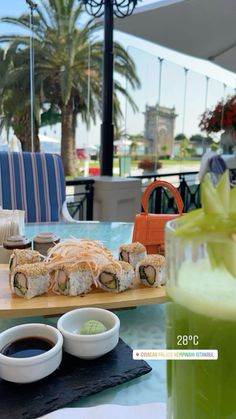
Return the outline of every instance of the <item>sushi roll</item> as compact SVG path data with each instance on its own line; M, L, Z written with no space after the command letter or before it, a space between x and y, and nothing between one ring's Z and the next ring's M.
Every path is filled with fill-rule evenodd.
M21 249L15 249L11 255L10 257L9 264L9 274L11 275L16 266L26 264L37 263L41 261L41 258L40 253L34 250L29 249L25 249L19 250Z
M126 262L122 261L113 261L101 267L101 272L98 279L99 287L107 291L114 292L119 292L123 291L132 287L134 278L134 270L130 264Z
M11 288L13 293L19 296L24 298L29 299L47 292L49 287L49 271L47 263L42 262L40 263L30 264L18 265L14 270L11 276Z
M53 284L52 289L56 294L62 295L75 296L86 293L90 292L93 284L93 276L92 271L88 263L82 262L74 262L72 263L60 263L55 269L54 267L51 273L51 280Z
M161 255L154 254L152 255L150 254L137 264L136 269L136 277L139 279L142 284L148 286L153 287L157 287L164 284L165 282L165 272L164 268L165 264L165 257Z
M119 260L124 261L129 263L133 266L134 270L138 262L145 258L147 254L146 249L142 244L138 242L133 242L135 243L121 245L119 249Z

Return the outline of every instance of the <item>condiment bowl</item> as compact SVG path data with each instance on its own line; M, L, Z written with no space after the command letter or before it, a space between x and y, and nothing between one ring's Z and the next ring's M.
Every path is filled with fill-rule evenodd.
M62 354L63 338L60 332L54 327L44 324L22 324L24 325L19 325L6 330L0 334L0 377L8 381L16 383L28 383L37 381L49 375L59 367L62 359ZM38 355L18 358L3 354L5 348L14 343L15 344L23 339L27 339L26 342L31 340L35 338L46 342L50 342L50 349Z
M70 354L83 359L95 359L111 351L118 344L119 336L120 320L115 314L107 310L99 308L81 308L65 313L58 321L57 326L64 338L64 350ZM100 321L105 326L107 330L101 333L86 335L80 333L81 325L90 320Z

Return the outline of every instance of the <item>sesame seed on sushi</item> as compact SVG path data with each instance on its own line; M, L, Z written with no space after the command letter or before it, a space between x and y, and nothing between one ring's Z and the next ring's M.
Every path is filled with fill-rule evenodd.
M9 271L10 275L11 275L16 266L26 264L37 263L41 261L41 257L40 253L34 250L28 249L15 249L11 255L10 257L9 264Z
M153 287L157 287L165 283L165 256L155 254L151 255L151 254L146 256L143 260L138 263L136 267L136 276L141 283L146 286Z
M121 292L132 287L134 278L134 270L130 264L126 262L122 261L113 261L101 267L101 272L98 278L99 287L106 291L113 292Z
M94 278L92 270L90 264L85 262L74 262L72 263L61 263L51 271L51 279L53 284L52 289L56 294L62 295L75 296L86 293L90 292L92 288L94 282Z
M43 262L39 263L31 264L18 265L14 270L11 276L10 280L12 292L17 295L26 299L30 299L36 296L41 295L47 292L49 287L49 273L48 264Z
M119 249L119 260L124 261L129 263L133 266L134 270L138 262L144 258L147 254L145 246L138 242L133 242L135 243L125 244L121 245Z

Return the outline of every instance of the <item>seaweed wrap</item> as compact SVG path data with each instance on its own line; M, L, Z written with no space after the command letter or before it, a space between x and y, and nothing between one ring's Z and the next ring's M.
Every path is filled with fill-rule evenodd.
M9 271L10 275L11 275L16 266L26 264L37 263L41 261L41 258L40 253L34 250L29 249L25 249L19 250L21 249L15 249L11 255L10 257L9 264Z
M124 261L129 263L133 266L134 270L138 262L142 260L147 254L145 246L138 242L133 242L135 243L121 245L119 249L119 260Z
M106 291L115 292L119 293L123 291L132 287L134 278L134 270L130 264L126 262L122 261L112 261L102 267L101 272L98 278L99 287Z
M91 267L89 263L83 262L71 262L67 263L61 263L51 271L52 290L57 294L62 295L75 296L86 293L90 292L94 281L93 272Z
M47 263L41 262L42 263L28 264L20 265L16 266L11 276L10 280L12 292L17 295L24 298L29 299L47 292L49 287L49 279L50 281L49 272L49 268Z
M151 254L146 256L143 260L138 263L136 267L136 276L143 285L153 287L157 287L164 284L165 282L165 257L161 255L153 254L152 256Z

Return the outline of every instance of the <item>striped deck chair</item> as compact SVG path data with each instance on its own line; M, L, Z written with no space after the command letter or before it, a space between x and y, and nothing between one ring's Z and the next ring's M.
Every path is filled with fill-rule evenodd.
M65 183L64 172L61 157L55 154L22 152L23 153L13 152L0 152L0 204L3 209L21 209L25 210L25 223L36 222L45 222L74 221L70 216L67 209L65 199Z

